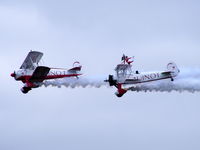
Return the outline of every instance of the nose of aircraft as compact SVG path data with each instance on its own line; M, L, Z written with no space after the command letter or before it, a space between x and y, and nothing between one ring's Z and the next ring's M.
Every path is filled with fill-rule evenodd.
M11 77L15 77L15 73L11 73Z

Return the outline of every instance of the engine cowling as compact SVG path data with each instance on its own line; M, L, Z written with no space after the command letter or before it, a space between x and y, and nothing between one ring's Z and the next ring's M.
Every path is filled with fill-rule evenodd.
M113 75L109 75L108 80L108 81L111 87L112 86L113 86L117 84L117 82L118 81L114 80Z

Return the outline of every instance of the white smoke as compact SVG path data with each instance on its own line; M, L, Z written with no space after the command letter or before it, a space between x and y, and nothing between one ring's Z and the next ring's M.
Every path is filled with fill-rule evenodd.
M101 86L106 85L108 84L103 81L106 79L106 76L102 77L104 76L92 76L88 77L84 76L81 76L77 78L73 77L68 78L58 79L46 81L42 84L46 87L49 86L55 86L60 88L62 86L74 88L77 87L82 87L84 88L89 86L90 87L100 88Z
M193 92L200 91L200 68L192 69L180 69L180 71L179 75L175 78L173 82L169 79L168 79L146 83L131 85L130 84L129 90L134 91L141 92L139 91L147 92L147 91L151 92L155 91L160 92L167 92L176 91L181 92L186 91ZM60 88L62 86L74 88L77 87L84 87L82 88L88 87L92 87L99 88L102 86L109 86L109 84L103 81L109 76L106 75L104 76L81 76L78 78L66 78L53 80L45 81L43 85L46 87L49 86L55 86Z
M137 85L133 87L129 88L129 90L134 91L141 91L148 92L146 91L153 92L151 91L164 92L168 92L175 91L182 92L186 91L191 92L196 92L200 91L200 69L198 68L194 69L180 69L181 72L180 73L174 80L173 82L169 79L157 81L149 83L145 83Z

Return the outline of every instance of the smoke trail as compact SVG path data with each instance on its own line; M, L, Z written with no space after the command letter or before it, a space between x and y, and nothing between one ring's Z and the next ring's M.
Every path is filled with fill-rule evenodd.
M186 91L193 92L200 91L200 68L193 69L180 69L180 74L175 78L173 82L169 79L168 79L146 83L132 85L128 85L133 87L129 88L130 91L134 91L141 92L139 91L148 92L146 91L153 92L155 91L160 92L167 92L176 91L181 92ZM49 86L55 86L60 88L62 86L74 88L77 87L84 87L82 88L89 87L94 87L99 88L102 86L109 86L107 82L106 84L104 81L107 77L107 75L103 76L82 76L79 78L67 78L52 80L46 81L42 84L46 87Z
M153 92L151 91L164 92L169 92L173 91L184 92L182 91L195 92L200 91L200 69L196 68L197 69L179 69L181 70L180 74L176 77L174 81L172 83L168 78L167 80L163 80L149 83L145 83L138 85L135 86L130 88L129 90L133 91L137 91L137 92L141 91L148 92L146 91Z
M55 86L60 88L62 86L74 88L77 87L82 87L84 88L88 86L93 87L99 88L104 85L108 85L103 81L106 79L106 76L102 77L104 76L95 76L89 77L81 76L78 78L73 78L75 77L70 78L66 78L53 80L46 81L42 84L46 87L49 86Z

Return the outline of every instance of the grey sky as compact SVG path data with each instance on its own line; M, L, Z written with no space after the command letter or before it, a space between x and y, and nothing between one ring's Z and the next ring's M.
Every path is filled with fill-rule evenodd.
M200 150L200 137L199 100L200 94L182 93L138 93L130 92L120 99L114 96L115 89L103 87L99 89L93 88L46 88L35 89L25 96L20 91L22 84L13 80L9 75L14 70L18 69L30 49L44 52L44 60L46 65L58 67L70 67L75 60L79 60L83 64L84 73L90 76L96 76L100 74L108 74L112 73L122 54L132 55L136 56L135 68L146 71L151 70L165 69L168 62L173 60L181 67L200 67L199 59L200 55L200 29L199 10L200 2L196 0L175 0L161 1L157 0L119 1L88 1L41 1L37 0L31 1L6 1L0 1L0 42L1 53L0 58L1 65L0 76L1 88L0 109L0 150L41 150L46 149L51 150L55 149L86 150L108 150L112 149L119 150L130 150L134 149L141 150L147 149L158 150L189 150Z

